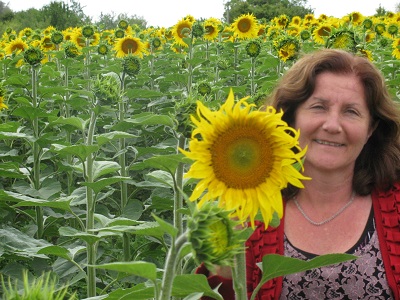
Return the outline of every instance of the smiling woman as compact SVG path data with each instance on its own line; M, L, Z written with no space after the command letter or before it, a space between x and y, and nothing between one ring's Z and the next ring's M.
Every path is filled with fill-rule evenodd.
M283 76L267 103L283 113L282 119L300 132L299 147L308 147L303 174L312 180L303 181L304 189L289 185L282 193L284 200L284 215L279 226L275 227L259 224L246 243L247 289L249 297L256 288L263 274L258 266L265 254L275 253L302 260L308 260L324 254L343 253L356 255L358 259L273 279L264 284L258 294L259 299L368 299L400 299L400 240L394 236L400 236L399 208L400 204L400 106L391 99L380 71L367 59L342 50L323 49L301 57ZM231 299L232 289L226 270L211 275L203 268L198 271L207 275L213 288L222 283L220 290L225 299ZM269 153L269 146L265 145L264 153Z

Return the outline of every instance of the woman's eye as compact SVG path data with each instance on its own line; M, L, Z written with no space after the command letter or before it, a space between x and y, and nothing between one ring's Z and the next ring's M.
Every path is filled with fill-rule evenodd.
M324 106L320 105L315 105L310 107L312 108L310 109L319 109L317 110L321 109L324 109Z
M350 114L359 115L358 111L357 111L353 109L348 109L346 112Z

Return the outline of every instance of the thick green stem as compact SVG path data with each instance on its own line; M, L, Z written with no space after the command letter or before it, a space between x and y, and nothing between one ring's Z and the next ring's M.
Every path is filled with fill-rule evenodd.
M170 300L171 296L173 280L174 280L176 272L176 267L179 260L179 255L184 245L187 241L187 231L185 233L179 236L174 243L172 243L167 255L166 260L164 272L162 280L161 289L160 294L158 300Z
M256 59L252 57L251 58L251 95L254 95L255 93L255 63Z
M33 184L35 190L40 190L40 147L37 140L39 139L39 121L36 113L32 123L33 129L34 141L32 146L33 164ZM39 239L43 237L44 231L44 223L43 208L39 206L35 208L36 212L37 236ZM37 71L33 65L31 69L32 73L32 105L34 109L38 109L37 92Z
M189 59L188 66L188 79L187 90L189 95L190 95L192 90L193 76L193 68L192 64L193 52L193 38L192 36L190 43L188 53L188 61Z
M96 270L94 266L96 263L96 243L87 243L87 258L88 262L87 273L87 296L92 297L96 296ZM95 200L93 189L87 186L86 191L86 201L87 199L86 208L86 232L92 234L93 234L94 224ZM91 114L87 138L86 143L89 146L93 144L93 140L95 128L96 120L96 114L94 109ZM91 183L93 182L93 164L94 158L93 154L87 155L86 164L86 182Z
M183 194L182 196L183 184L184 165L183 163L179 163L175 174L175 185L176 183L174 194L174 225L178 230L179 234L183 232L182 215L181 208L182 210L183 204ZM186 141L186 138L182 135L179 136L178 144L178 148L184 149Z
M128 176L128 170L126 162L126 154L124 150L126 147L126 140L122 137L119 141L119 156L120 174L123 178ZM123 253L124 261L128 261L131 259L130 238L130 233L123 233ZM128 187L126 182L122 181L120 184L121 194L121 212L123 212L125 208L128 203ZM126 107L121 96L118 104L119 114L119 122L121 122L125 119L126 111ZM125 86L125 74L123 72L121 80L121 93L123 94Z
M243 249L242 253L237 254L235 257L235 265L233 269L233 282L235 293L235 299L238 300L247 300L246 276L246 263L245 252Z

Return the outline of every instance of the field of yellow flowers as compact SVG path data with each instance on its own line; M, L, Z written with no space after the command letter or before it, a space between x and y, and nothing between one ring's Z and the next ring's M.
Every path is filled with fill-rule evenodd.
M184 179L182 175L190 162L177 149L185 148L192 129L190 119L198 99L210 107L219 107L232 89L237 97L250 96L250 102L260 105L282 74L302 54L321 48L341 48L367 57L376 64L386 77L394 101L400 101L400 13L390 13L381 17L365 16L354 12L342 18L308 15L291 19L283 15L267 22L249 14L240 16L230 26L215 18L196 20L189 14L170 28L137 28L120 19L118 29L100 30L91 25L59 31L54 28L26 28L17 33L10 27L0 38L0 273L3 279L0 294L10 297L17 291L33 292L34 287L48 285L53 299L124 299L148 299L159 296L166 255L178 233L184 229L188 213L186 198L193 188L193 180ZM172 293L176 298L201 293L219 298L203 279L191 274L196 265L189 249L184 249Z

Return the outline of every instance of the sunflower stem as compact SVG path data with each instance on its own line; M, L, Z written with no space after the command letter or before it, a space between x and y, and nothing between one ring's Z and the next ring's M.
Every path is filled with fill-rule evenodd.
M96 270L94 266L96 263L96 244L88 242L87 245L87 260L88 264L87 271L87 296L92 297L96 296ZM86 232L92 235L92 231L94 228L94 221L95 199L94 191L91 187L87 186L86 189ZM93 145L94 134L97 115L96 114L96 109L94 108L91 113L91 115L87 137L86 144L88 146ZM93 170L94 154L88 154L86 161L86 183L93 183Z
M183 196L181 191L183 190L183 183L184 165L183 163L179 163L175 173L176 183L174 195L174 225L178 230L178 234L182 233L183 229L182 223L182 219L181 210L183 206ZM178 148L183 149L184 149L186 141L186 138L182 135L179 136L178 144Z
M256 59L253 57L251 57L251 95L253 96L255 93L255 63Z
M126 163L126 154L124 150L126 147L126 142L125 138L119 138L119 153L120 175L125 178L128 174ZM123 251L124 261L129 261L131 256L130 247L130 234L124 231L123 236ZM121 191L121 212L123 212L126 207L128 203L128 191L127 184L124 180L120 183ZM126 111L126 106L123 100L122 95L119 100L118 106L119 110L119 121L121 122L125 119ZM121 85L121 93L123 94L125 87L125 71L122 76Z
M158 300L170 300L172 289L173 280L174 280L176 272L176 267L179 260L179 256L180 252L187 241L188 237L187 231L178 237L172 244L167 254L164 272L162 280L161 289Z
M188 82L187 87L188 95L190 95L192 90L193 74L192 57L193 59L193 36L191 36L190 45L189 43L188 58L189 62L188 63Z
M246 262L245 253L244 249L240 252L240 253L235 255L235 265L233 268L233 283L235 294L235 299L238 300L247 300L246 279Z
M40 147L38 143L39 133L39 121L36 113L33 119L32 123L34 135L34 139L32 147L33 159L33 183L35 191L40 189L40 151L41 153ZM43 208L39 206L35 207L36 213L37 234L37 238L42 238L44 233L44 223ZM35 66L31 66L32 76L32 105L34 109L38 109L37 92L37 71Z

